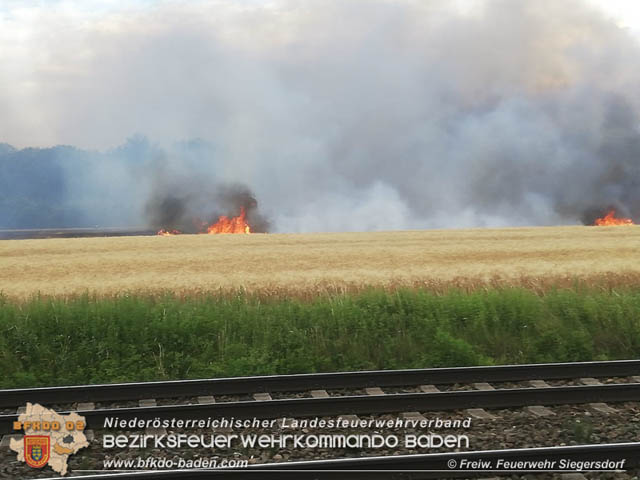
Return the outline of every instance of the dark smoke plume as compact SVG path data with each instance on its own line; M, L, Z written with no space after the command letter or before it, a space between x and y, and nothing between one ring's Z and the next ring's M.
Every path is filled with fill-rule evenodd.
M19 146L65 143L89 149L113 146L138 131L147 139L96 157L93 162L75 161L67 149L55 154L58 171L45 175L39 152L0 148L0 193L0 221L21 226L41 211L22 199L37 198L48 190L58 192L43 218L70 223L74 211L93 223L119 225L146 223L193 232L193 218L209 222L218 215L235 215L240 204L246 204L254 226L266 225L249 199L258 199L275 232L292 232L500 226L589 224L612 208L640 223L640 38L585 0L481 0L468 2L404 0L345 0L245 2L195 0L188 2L151 2L153 6L87 18L79 30L76 18L48 8L46 15L9 15L0 20L5 37L0 50L0 97L0 140ZM166 157L166 171L158 183L155 156ZM22 165L30 165L38 175L23 175ZM30 31L28 43L19 41L21 31ZM228 187L238 181L250 188ZM16 206L26 211L16 217Z
M258 203L248 187L238 184L225 185L219 184L206 185L201 181L193 179L189 182L166 182L156 188L148 202L145 210L148 225L153 228L171 230L178 230L184 233L198 233L203 231L203 225L210 225L218 221L220 216L234 217L240 214L242 208L245 212L247 220L254 234L268 232L269 222L258 210Z

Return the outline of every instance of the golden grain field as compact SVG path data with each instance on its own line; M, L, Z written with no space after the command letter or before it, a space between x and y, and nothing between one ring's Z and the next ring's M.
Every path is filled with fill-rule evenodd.
M108 295L125 291L155 291L168 290L183 293L243 287L251 291L273 292L292 291L320 291L370 285L386 286L424 284L436 287L446 284L479 285L485 282L539 285L579 278L605 278L609 281L635 282L640 279L640 227L576 227L552 227L315 234L191 235L160 237L130 237L12 240L0 241L0 290L7 296L25 298L34 293L65 295L89 292Z

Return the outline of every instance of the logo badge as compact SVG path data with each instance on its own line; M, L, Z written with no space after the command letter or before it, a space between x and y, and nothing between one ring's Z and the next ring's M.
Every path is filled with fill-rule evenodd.
M24 435L24 455L26 463L33 468L41 468L46 465L50 457L50 436L44 436Z

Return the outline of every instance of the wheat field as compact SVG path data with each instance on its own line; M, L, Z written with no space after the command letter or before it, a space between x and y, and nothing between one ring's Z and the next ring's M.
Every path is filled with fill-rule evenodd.
M110 295L125 292L159 292L168 290L181 294L242 288L254 292L316 292L356 288L367 285L390 287L402 285L419 285L441 288L452 285L469 288L490 284L525 284L534 288L581 279L629 284L640 282L640 227L573 227L554 227L413 231L362 233L215 235L49 239L0 241L0 291L8 297L26 298L36 293L65 296L88 292L100 295Z

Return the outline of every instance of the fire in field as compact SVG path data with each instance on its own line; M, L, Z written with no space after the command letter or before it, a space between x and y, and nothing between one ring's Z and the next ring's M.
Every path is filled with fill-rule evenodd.
M198 234L248 234L252 233L250 224L248 222L246 216L245 207L241 205L239 215L233 217L229 217L225 215L220 216L216 222L209 225L205 222L201 222ZM605 216L594 220L593 226L624 226L635 225L631 218L621 217L617 217L615 209L611 209ZM175 229L169 229L161 228L157 234L161 236L171 236L184 233Z
M635 225L631 218L620 217L620 218L616 217L616 213L615 210L611 210L603 217L595 220L595 225L600 226L612 226Z
M449 1L371 0L366 6L338 0L307 3L293 10L286 0L249 3L237 10L233 1L147 2L140 11L121 1L104 15L89 15L79 6L76 17L37 1L30 7L48 12L28 14L19 9L3 16L2 32L38 32L24 45L19 34L3 39L0 65L23 65L0 77L0 229L93 228L138 228L163 235L223 233L295 233L569 225L626 225L640 222L640 90L640 44L637 29L622 27L634 14L617 20L601 0ZM82 44L83 55L69 55Z
M579 0L391 0L294 2L290 0L117 1L0 2L0 388L336 371L561 362L637 358L640 347L640 121L640 17L633 1ZM557 406L559 414L536 421L506 410L499 423L522 431L509 441L525 446L640 441L640 430L631 424L638 406L620 401L588 440L579 407ZM503 437L479 430L474 450L506 448ZM106 467L94 453L74 464L86 469ZM318 452L280 452L280 461L292 461ZM0 468L0 477L16 478L15 460ZM277 461L275 448L254 455L258 461ZM39 237L89 235L93 238L23 238L37 229ZM337 448L336 455L357 456L370 453ZM608 4L628 3L615 13Z
M157 183L155 191L147 203L146 210L147 222L152 226L159 229L156 235L171 236L185 234L236 234L265 233L269 228L269 221L258 211L258 203L253 193L246 186L239 184L230 184L204 185L195 181L178 181L172 179Z
M197 233L210 234L247 234L251 233L251 229L246 219L246 213L244 207L240 207L240 215L230 218L224 215L220 216L217 222L210 225L203 224L200 231ZM160 229L157 235L166 236L178 235L182 233L178 230L173 229L173 230Z
M251 234L251 228L246 218L246 213L244 207L240 207L240 215L230 218L224 215L220 216L217 222L210 225L203 223L198 234ZM610 210L604 217L595 219L594 226L624 226L635 225L631 218L621 217L616 217L616 210ZM158 235L165 236L178 235L184 233L178 230L168 230L163 228L158 231Z

